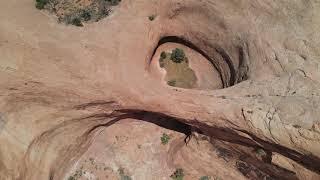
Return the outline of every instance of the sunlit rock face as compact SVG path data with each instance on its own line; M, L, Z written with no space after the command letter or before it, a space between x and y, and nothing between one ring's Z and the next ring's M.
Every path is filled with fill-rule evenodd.
M182 177L186 179L319 179L320 166L320 71L319 66L320 48L320 5L316 0L304 1L226 0L212 1L187 0L137 1L122 0L117 6L112 7L112 13L96 22L83 22L81 27L58 22L56 16L46 8L40 10L35 7L35 1L29 0L15 1L1 1L0 36L0 179L97 179L162 179ZM178 73L181 66L160 67L160 58L163 51L170 54L176 48L182 49L189 62L183 66L183 73ZM80 1L87 6L94 1ZM168 83L174 77L177 84Z

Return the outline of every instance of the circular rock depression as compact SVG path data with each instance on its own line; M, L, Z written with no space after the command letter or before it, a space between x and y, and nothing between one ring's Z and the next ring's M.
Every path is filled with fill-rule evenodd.
M219 89L223 88L223 86L220 75L216 68L204 57L198 52L186 46L179 43L170 42L159 45L151 61L151 71L157 79L167 85L184 88L193 89L209 90L215 89ZM176 48L180 49L185 53L186 60L179 63L174 63L171 58L172 51L176 49ZM161 54L165 53L166 55L165 61L167 66L161 67Z

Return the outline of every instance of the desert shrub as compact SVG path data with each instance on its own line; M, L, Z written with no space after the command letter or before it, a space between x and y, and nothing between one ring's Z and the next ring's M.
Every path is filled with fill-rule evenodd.
M166 83L170 86L175 86L176 84L176 80L171 80Z
M118 5L121 1L122 0L105 0L108 2L113 6L114 6Z
M132 180L132 178L130 176L124 175L122 177L121 175L121 180Z
M176 80L171 80L166 83L170 86L175 86L176 84Z
M173 50L172 51L171 56L170 58L173 62L178 63L182 62L186 57L184 51L182 49L178 48L177 48Z
M161 68L163 68L165 64L164 60L168 57L167 56L166 52L162 52L160 55L159 64Z
M84 172L83 173L82 169L78 170L73 174L73 175L68 177L68 180L76 180L80 178L83 174Z
M133 179L129 176L125 174L124 169L125 168L119 168L118 170L119 176L120 174L120 179L123 180L131 180Z
M148 19L151 21L153 21L156 17L156 15L151 15L147 17L149 18Z
M165 64L164 61L164 59L160 58L159 60L159 64L161 68L163 68Z
M170 177L174 180L183 180L184 176L184 174L183 169L179 168L180 169L176 169L176 170Z
M212 179L208 176L203 176L198 180L209 180Z
M67 179L70 180L76 180L75 177L71 176Z
M58 16L58 20L59 22L63 22L67 24L71 24L77 26L83 26L83 22L87 22L89 21L96 22L100 20L109 15L112 11L112 6L114 6L118 5L121 1L122 0L93 0L91 4L89 5L81 6L77 5L77 2L72 0L35 0L36 4L35 5L37 9L45 9L51 12L56 14ZM62 10L63 13L57 13L57 10Z
M267 155L265 151L263 149L259 148L257 149L255 150L257 151L255 151L257 155L262 156L266 156Z
M170 136L165 133L164 132L161 138L161 143L164 145L168 144L169 140L170 140Z
M80 19L81 18L74 18L71 22L71 24L77 26L82 27L83 25Z
M82 17L84 21L88 21L91 20L91 13L87 10L83 10L81 14L81 19Z
M162 59L166 59L167 57L167 56L166 52L162 51L164 52L161 52L160 57Z
M37 9L44 9L45 5L48 4L49 0L36 0L36 5L35 5Z
M95 21L97 21L105 17L110 15L112 11L110 8L104 8L106 9L102 9L100 14L101 14L99 18L97 18L97 20Z

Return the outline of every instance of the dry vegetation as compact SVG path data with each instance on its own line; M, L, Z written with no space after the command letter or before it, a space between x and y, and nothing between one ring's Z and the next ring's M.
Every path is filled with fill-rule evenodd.
M160 67L165 69L166 71L166 77L167 83L170 87L171 86L190 89L195 87L197 82L197 78L194 72L189 66L189 62L183 50L176 48L170 53L162 52L160 56L159 63Z
M67 24L71 24L77 26L83 26L83 22L95 22L100 20L109 15L112 11L112 7L118 5L122 0L91 0L87 1L83 0L36 0L35 7L40 10L44 9L49 11L57 15L59 22L63 22Z

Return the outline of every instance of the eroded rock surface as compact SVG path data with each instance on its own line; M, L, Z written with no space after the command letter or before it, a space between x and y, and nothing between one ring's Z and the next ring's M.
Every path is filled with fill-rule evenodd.
M0 179L66 179L74 174L80 167L89 168L87 175L78 178L97 178L115 179L127 176L133 179L169 179L177 168L183 169L185 179L196 179L202 176L226 179L319 179L320 169L320 48L320 3L316 0L253 1L249 0L229 0L209 1L189 0L141 0L137 1L123 0L111 16L81 28L58 23L56 17L46 11L39 11L32 0L0 1L1 14L0 23ZM153 60L158 47L167 43L178 43L189 48L209 62L210 67L215 69L219 77L211 78L207 81L221 80L218 90L173 88L164 83L161 68L154 66ZM160 136L163 132L173 135L170 143L164 146L160 143ZM99 172L89 166L91 162L93 158ZM201 64L196 69L201 72ZM155 172L147 167L155 167Z

